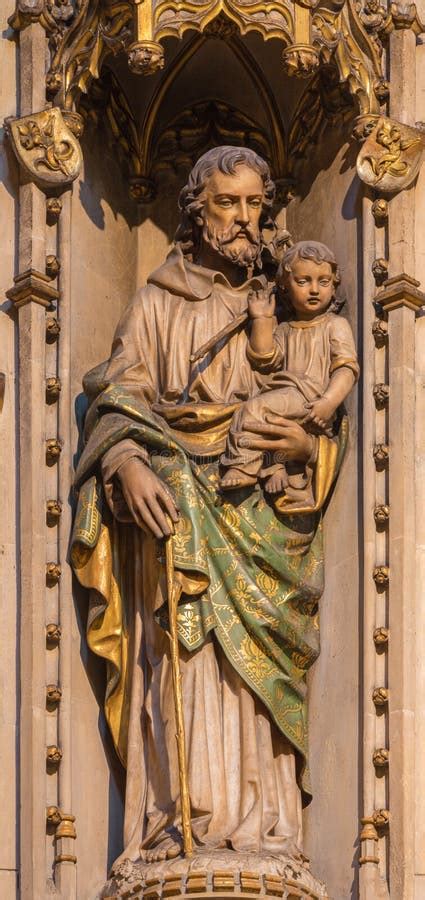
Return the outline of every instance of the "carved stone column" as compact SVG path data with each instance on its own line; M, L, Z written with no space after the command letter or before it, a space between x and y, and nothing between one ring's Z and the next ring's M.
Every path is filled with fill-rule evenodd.
M389 741L391 756L389 780L391 848L390 859L391 894L406 900L414 897L415 719L415 443L415 317L418 310L425 305L425 295L418 290L419 283L403 274L388 280L376 299L388 315L389 348L388 361L390 395L389 408L389 431L391 447L391 458L389 488L389 502L390 508L388 558L390 571L389 594L389 627L391 636L388 657L388 680L390 691L389 716Z
M389 564L390 568L389 613L390 640L388 658L388 680L390 691L389 718L389 741L391 760L389 769L390 837L390 880L392 896L412 900L415 895L415 872L414 857L415 835L415 649L416 607L415 559L415 315L425 301L415 279L415 189L413 185L392 198L389 207L389 273L391 277L379 299L388 316L389 344L389 431L391 446L391 459L389 485L390 520L389 531ZM415 123L416 67L416 36L418 29L401 4L393 3L391 9L395 28L390 37L391 80L390 115L409 126ZM416 12L413 3L409 10Z
M44 897L46 888L45 851L45 699L45 629L44 608L45 578L45 430L43 417L40 413L45 403L45 308L56 294L45 275L45 199L40 189L30 182L21 184L19 194L19 271L9 297L18 306L19 352L19 415L20 529L20 661L21 693L20 718L20 888L22 898ZM26 61L21 70L20 112L24 115L44 105L44 79L45 33L41 26L36 23L28 26L20 36L21 59Z
M20 117L6 120L7 134L19 162L18 269L7 295L17 309L19 354L20 606L20 836L20 896L25 900L44 898L54 880L57 894L69 900L76 896L74 842L75 830L71 813L70 768L70 676L69 653L60 662L58 618L65 590L67 614L64 618L65 649L72 639L69 623L72 607L66 561L67 534L62 529L59 541L57 525L62 513L58 487L67 501L70 482L70 464L58 479L58 463L63 445L61 432L62 421L58 415L61 388L66 398L65 419L71 415L69 392L69 336L58 361L65 360L66 383L64 387L58 363L57 342L60 329L57 316L60 293L55 281L61 271L61 289L68 286L69 261L69 238L58 242L66 247L66 270L61 270L55 227L47 229L47 223L55 225L62 205L57 194L77 176L82 155L78 143L64 124L59 110L47 108L45 89L46 33L39 20L44 3L29 8L22 2L11 22L19 33ZM69 232L70 202L65 200L67 210L65 232ZM65 516L65 528L69 528L69 514ZM52 642L53 628L58 639ZM55 194L46 201L46 193Z

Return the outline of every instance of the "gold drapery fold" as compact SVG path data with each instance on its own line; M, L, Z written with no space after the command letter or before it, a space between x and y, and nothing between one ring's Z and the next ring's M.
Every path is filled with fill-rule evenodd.
M107 684L105 700L105 714L114 742L117 753L123 765L126 765L129 708L130 699L129 692L126 688L128 665L129 638L122 595L122 583L125 576L122 542L117 525L112 524L102 524L97 545L90 551L85 553L85 559L80 566L73 556L74 565L78 579L82 586L90 590L90 607L87 626L87 641L92 652L106 660L107 666ZM114 533L111 540L111 527Z

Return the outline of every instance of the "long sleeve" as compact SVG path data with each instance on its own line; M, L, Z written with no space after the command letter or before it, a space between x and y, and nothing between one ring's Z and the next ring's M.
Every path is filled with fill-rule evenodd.
M272 351L266 354L257 353L253 350L248 340L246 354L251 366L253 370L257 371L262 374L270 374L280 370L283 366L285 356L284 345L284 335L280 328L275 324L273 335L273 347Z
M347 320L339 316L333 316L330 332L330 353L331 361L329 375L331 375L335 370L344 366L350 368L357 382L360 370L359 367L354 339L351 328Z
M105 382L124 386L140 401L150 406L157 400L160 388L158 377L161 367L161 350L157 335L158 324L155 319L155 298L159 292L153 286L147 286L126 309L117 327L113 342L110 360L105 373Z

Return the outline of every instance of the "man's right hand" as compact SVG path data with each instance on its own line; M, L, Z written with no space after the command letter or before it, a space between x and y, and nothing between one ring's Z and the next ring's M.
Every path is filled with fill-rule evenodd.
M153 534L158 540L168 537L174 530L171 524L177 523L179 515L173 498L167 487L149 467L141 459L132 457L119 468L117 475L121 485L122 493L132 517L138 526L146 532Z

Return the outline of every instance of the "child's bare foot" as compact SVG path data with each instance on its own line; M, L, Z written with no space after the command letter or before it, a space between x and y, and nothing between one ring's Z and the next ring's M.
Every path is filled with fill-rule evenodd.
M285 468L281 468L272 473L265 481L265 489L267 492L272 494L283 493L288 484L288 480L287 473Z
M254 485L258 479L254 476L251 476L235 468L229 468L226 473L221 479L220 486L223 490L229 490Z

